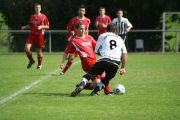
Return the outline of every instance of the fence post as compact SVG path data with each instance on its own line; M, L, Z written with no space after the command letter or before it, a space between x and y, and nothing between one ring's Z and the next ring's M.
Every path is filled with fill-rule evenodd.
M176 32L176 52L178 52L179 48L179 44L177 30Z
M51 35L51 31L49 29L49 53L53 52L52 51L52 46L51 43L52 45Z
M166 21L165 12L163 12L163 19L162 32L162 51L164 54L165 50L165 23Z

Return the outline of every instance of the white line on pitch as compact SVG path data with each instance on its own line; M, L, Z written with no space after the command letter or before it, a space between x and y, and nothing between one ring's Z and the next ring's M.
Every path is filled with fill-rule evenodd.
M2 105L16 98L21 94L27 91L28 90L29 90L33 87L46 80L50 77L51 77L51 75L57 72L58 72L59 69L56 70L52 72L48 73L49 74L45 76L40 78L37 80L36 80L30 84L24 87L10 95L1 99L0 101L0 105ZM74 62L73 65L74 65L80 62L81 61L76 61L78 62Z

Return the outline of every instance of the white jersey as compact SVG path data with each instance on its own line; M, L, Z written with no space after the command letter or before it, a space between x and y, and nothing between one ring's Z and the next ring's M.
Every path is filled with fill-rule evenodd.
M123 53L127 53L127 51L123 40L119 36L114 34L115 33L110 32L106 32L106 33L100 35L98 39L96 44L95 53L101 54L100 55L100 56L99 60L104 58L108 58L108 59L117 61L121 61L122 52Z
M132 25L127 18L122 17L121 19L117 18L114 18L112 22L114 24L117 26L116 34L118 35L122 35L126 34L126 31L125 31L128 27L132 27Z

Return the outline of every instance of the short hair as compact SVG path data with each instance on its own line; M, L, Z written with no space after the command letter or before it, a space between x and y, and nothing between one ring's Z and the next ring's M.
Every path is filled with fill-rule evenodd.
M82 8L85 9L86 9L85 5L80 5L78 8L78 10Z
M106 10L105 7L101 6L100 8L99 6L99 10L104 9Z
M123 9L118 9L117 12L121 11L124 12Z
M111 23L107 25L107 32L113 32L113 34L116 30L116 25L113 23Z
M81 25L85 25L84 24L80 22L81 23L77 23L75 26L76 30L77 28L78 30Z
M34 7L35 6L41 5L40 6L42 5L39 3L35 3Z

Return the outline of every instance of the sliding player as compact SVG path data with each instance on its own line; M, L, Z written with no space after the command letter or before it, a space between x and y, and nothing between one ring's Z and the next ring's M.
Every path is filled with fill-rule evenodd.
M85 25L85 33L88 34L89 25L90 23L90 19L86 17L85 18L86 8L84 6L80 6L78 10L78 16L73 17L68 23L67 27L68 33L66 37L69 42L68 43L66 47L67 49L70 43L71 38L76 35L75 26L77 25L75 24L82 23ZM75 51L74 53L68 54L66 58L64 58L68 60L65 66L61 66L61 70L63 70L59 73L62 75L69 69L72 64L72 62L75 56L76 58L77 54Z
M106 32L107 25L111 23L111 18L104 13L106 13L106 9L104 7L100 7L99 10L99 16L97 16L95 21L95 25L98 29L98 35L99 35Z
M35 14L34 14L30 17L29 24L25 26L22 26L23 31L25 29L30 29L31 31L26 41L25 47L25 51L28 59L29 59L29 62L27 66L27 69L31 68L31 67L35 62L32 56L31 49L31 48L33 44L36 48L37 55L38 61L37 69L41 69L42 67L42 61L43 57L42 48L44 48L44 35L45 29L49 29L49 23L48 19L45 15L41 13L41 4L36 3L34 8L35 10Z
M66 49L64 53L64 56L62 61L60 65L60 66L64 66L65 59L66 57L69 53L73 53L77 51L78 54L81 60L82 69L87 73L92 66L93 68L94 63L96 62L96 58L94 53L94 49L96 45L96 41L91 36L86 34L86 28L84 24L82 23L78 23L80 24L76 24L77 31L77 35L73 37L69 44L69 45ZM93 89L93 88L92 84L88 83L87 83L85 87L85 89ZM107 86L105 90L105 94L111 93L110 92L110 88L107 84ZM100 81L96 81L97 84Z

